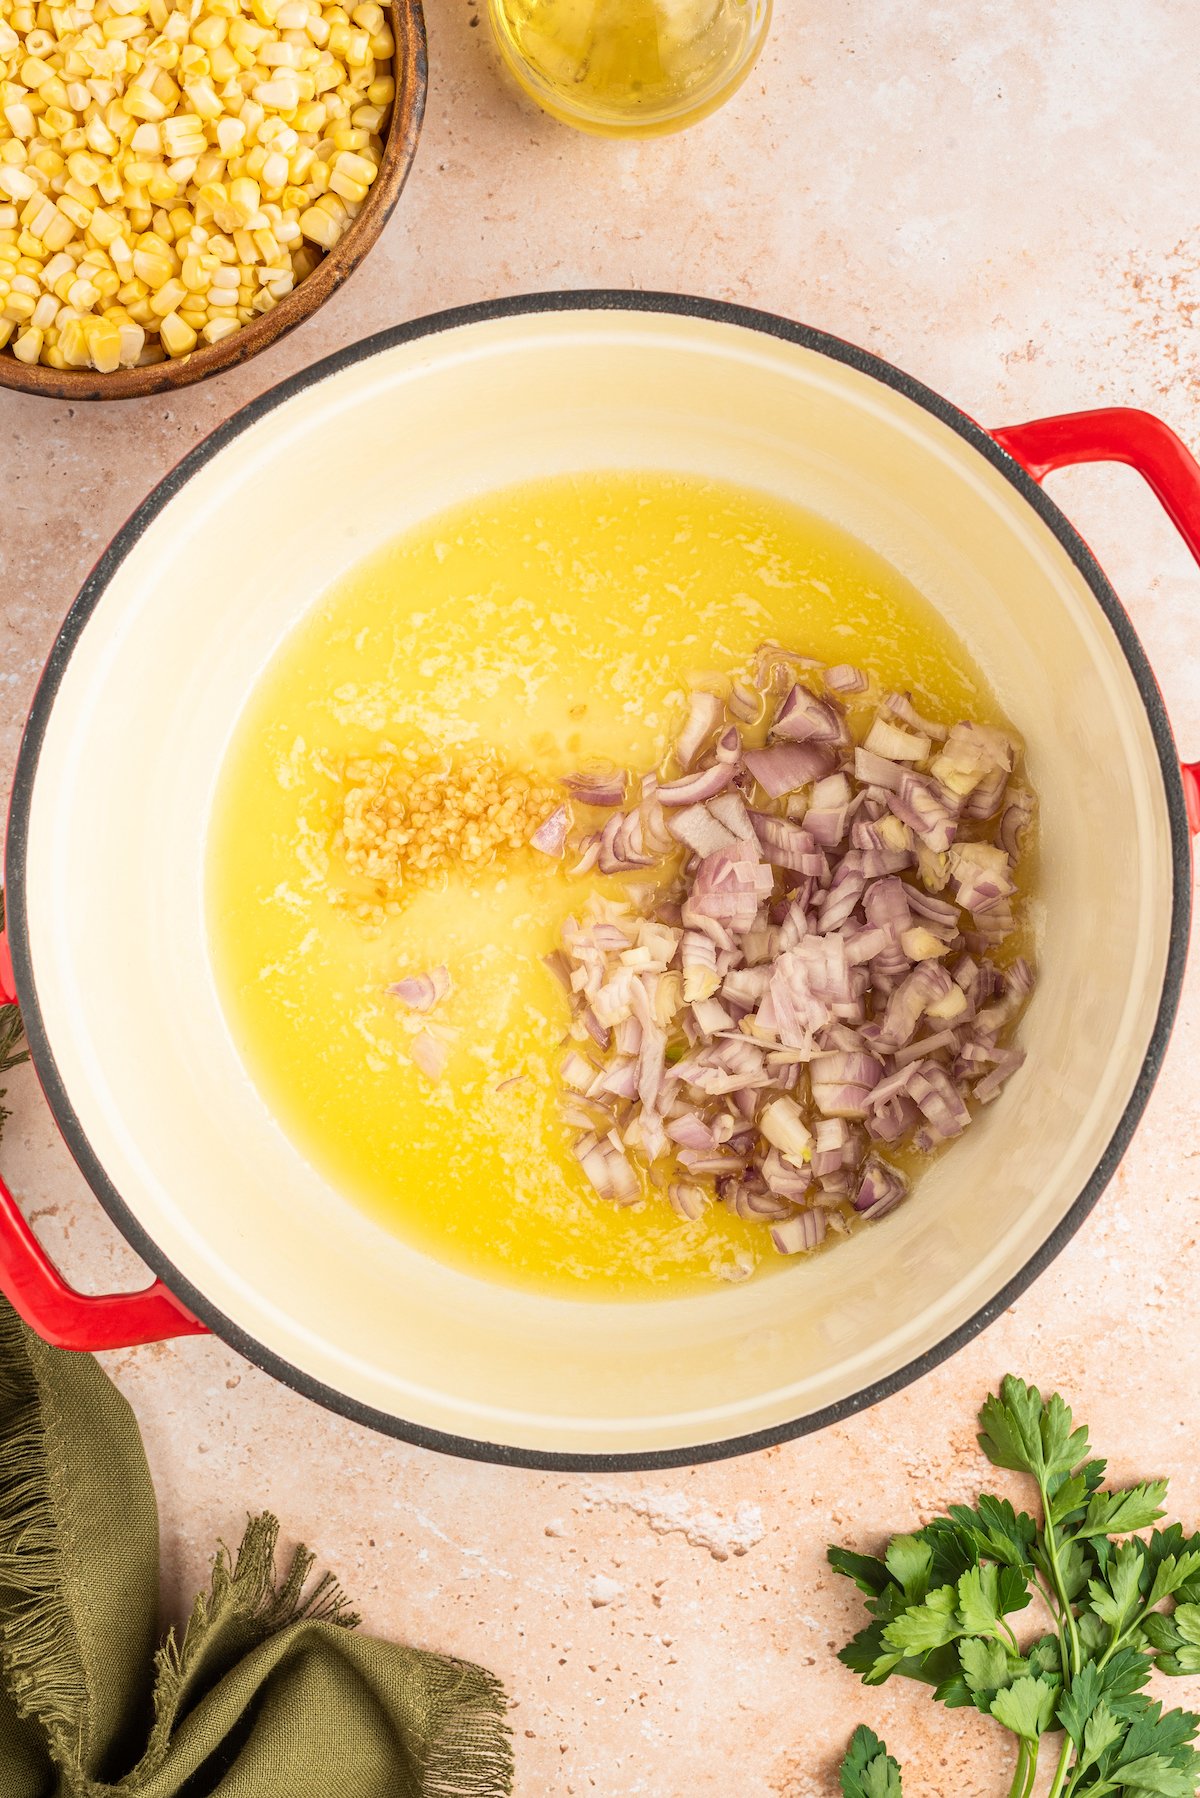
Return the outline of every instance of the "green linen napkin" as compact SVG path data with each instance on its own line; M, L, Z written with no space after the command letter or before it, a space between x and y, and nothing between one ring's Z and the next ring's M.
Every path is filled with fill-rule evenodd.
M313 1557L300 1548L281 1582L274 1573L278 1522L267 1514L251 1520L236 1558L219 1549L209 1591L198 1596L181 1640L171 1631L157 1651L158 1529L155 1499L136 1421L128 1405L92 1357L48 1348L0 1298L0 1795L4 1798L434 1798L501 1798L512 1791L512 1760L503 1689L492 1675L475 1666L358 1635L342 1594L328 1575L309 1583Z

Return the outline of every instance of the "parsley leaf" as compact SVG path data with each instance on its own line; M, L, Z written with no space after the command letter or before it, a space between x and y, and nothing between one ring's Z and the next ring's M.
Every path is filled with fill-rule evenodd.
M903 1798L899 1764L887 1752L885 1745L866 1725L860 1725L855 1732L841 1766L840 1783L844 1798Z
M1163 1516L1162 1504L1167 1492L1167 1481L1158 1479L1123 1491L1094 1493L1090 1498L1085 1516L1074 1532L1080 1537L1126 1534L1149 1526Z
M957 1615L957 1592L954 1586L947 1585L930 1592L921 1604L913 1606L885 1627L884 1635L887 1643L907 1655L920 1655L931 1649L948 1644L964 1632Z
M910 1602L918 1602L923 1599L928 1589L933 1556L930 1546L915 1536L898 1536L891 1539L885 1554L885 1560L888 1571Z
M1034 1741L1052 1725L1058 1695L1058 1686L1043 1676L1026 1675L996 1694L991 1707L991 1715L1023 1740Z
M962 1632L971 1635L989 1635L995 1632L1002 1618L1029 1605L1031 1596L1025 1581L1016 1570L985 1563L970 1569L960 1577L957 1589Z
M827 1550L827 1559L835 1570L853 1579L861 1591L876 1596L880 1595L891 1581L892 1576L886 1564L875 1557L866 1556L837 1546L830 1546Z
M972 1536L978 1553L988 1558L1025 1571L1032 1571L1031 1553L1037 1537L1037 1526L1033 1518L1023 1512L1017 1513L1010 1501L987 1494L981 1494L974 1509L960 1505L949 1507L948 1515L961 1531Z
M995 1466L1029 1473L1041 1483L1057 1473L1069 1473L1090 1453L1087 1432L1085 1428L1074 1429L1071 1411L1056 1393L1044 1405L1038 1390L1009 1374L1002 1383L1000 1398L990 1394L980 1412L980 1446Z
M1171 1555L1160 1561L1155 1569L1146 1598L1147 1608L1152 1607L1166 1597L1180 1592L1186 1601L1191 1595L1200 1600L1200 1550L1188 1549L1177 1556ZM1189 1589L1195 1587L1194 1595Z
M1003 1645L996 1641L972 1637L962 1640L959 1650L963 1679L973 1699L981 1709L990 1711L990 1701L995 1694L1012 1683L1024 1668L1023 1662L1013 1660Z
M1079 1763L1081 1767L1086 1767L1102 1759L1108 1751L1120 1741L1125 1731L1126 1724L1115 1715L1106 1701L1101 1699L1085 1725Z
M1157 1651L1156 1666L1165 1673L1178 1676L1200 1674L1200 1604L1179 1604L1170 1614L1155 1613L1147 1617L1143 1626L1147 1637Z
M883 1637L884 1623L876 1620L856 1634L854 1638L839 1651L838 1659L852 1671L858 1673L867 1684L881 1684L891 1671L890 1667L880 1675L875 1674L876 1665L885 1653ZM898 1664L898 1658L893 1661L893 1666Z
M1102 1699L1104 1688L1103 1679L1095 1661L1086 1663L1061 1699L1058 1710L1059 1721L1078 1749L1082 1745L1087 1722Z
M1020 1742L1012 1791L1035 1790L1041 1737L1055 1728L1066 1732L1051 1788L1056 1798L1195 1798L1200 1777L1200 1719L1149 1700L1143 1691L1154 1667L1167 1674L1200 1674L1200 1536L1171 1523L1140 1538L1162 1515L1167 1482L1153 1479L1117 1491L1103 1491L1106 1462L1091 1455L1086 1428L1077 1427L1065 1402L1009 1375L980 1411L980 1446L995 1465L1031 1476L1041 1501L1040 1519L989 1493L890 1541L883 1560L831 1548L830 1565L857 1584L872 1619L840 1656L870 1685L896 1675L926 1683L948 1708L975 1707L1012 1733ZM899 1771L875 1736L859 1733L843 1773L843 1790L851 1798L899 1798ZM1054 1630L1020 1650L1010 1620L1030 1604L1034 1586L1051 1610Z
M1139 1542L1129 1541L1122 1543L1106 1579L1089 1581L1092 1609L1110 1628L1114 1639L1122 1634L1141 1604L1140 1576L1144 1565L1144 1553Z

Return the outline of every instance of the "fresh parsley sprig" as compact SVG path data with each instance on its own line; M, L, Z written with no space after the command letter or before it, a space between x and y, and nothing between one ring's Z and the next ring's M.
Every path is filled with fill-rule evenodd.
M1087 1434L1057 1393L1048 1399L1010 1374L980 1412L979 1444L993 1465L1028 1475L1037 1485L1041 1520L987 1493L972 1507L958 1504L920 1530L891 1539L881 1560L833 1545L827 1552L832 1567L857 1583L873 1620L840 1652L842 1661L873 1686L898 1673L933 1687L933 1697L951 1708L974 1706L1016 1737L1016 1761L1008 1798L1031 1798L1044 1736L1062 1735L1048 1798L1196 1798L1200 1775L1200 1718L1182 1710L1166 1711L1142 1692L1153 1667L1172 1675L1200 1674L1200 1533L1186 1536L1178 1523L1137 1538L1162 1518L1168 1483L1154 1480L1120 1491L1103 1490L1106 1462L1092 1457ZM900 1768L866 1727L857 1730L841 1770L845 1798L901 1798ZM1039 1595L1054 1622L1053 1631L1022 1643L1010 1622Z

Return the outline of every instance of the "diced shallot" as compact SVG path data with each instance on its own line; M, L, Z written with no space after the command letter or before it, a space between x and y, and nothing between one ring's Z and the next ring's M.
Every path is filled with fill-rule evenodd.
M389 994L398 998L413 1011L426 1012L438 1004L450 989L450 977L446 966L439 966L418 975L405 977L388 988Z
M667 1192L668 1202L679 1217L685 1221L695 1222L703 1215L710 1201L709 1196L703 1187L694 1182L684 1181L673 1181L668 1185Z
M674 837L702 857L733 848L738 839L700 803L671 813L668 818L668 827Z
M713 798L733 782L735 771L734 763L717 761L710 767L693 771L677 780L660 785L656 792L659 802L666 806L693 806Z
M819 697L800 684L795 684L785 696L771 725L771 734L795 742L809 741L841 746L849 740L844 714L835 701Z
M868 691L869 683L868 676L860 669L849 664L837 664L827 669L824 677L826 688L844 696Z
M562 856L570 826L570 814L567 807L563 806L556 809L537 829L530 838L531 845L546 855L557 858Z
M427 1030L421 1030L412 1039L410 1046L413 1061L429 1080L436 1083L443 1075L448 1058L448 1048L444 1041Z
M698 690L690 695L688 719L675 744L675 754L681 768L689 770L707 739L716 731L722 719L723 707L720 697L710 691Z
M605 809L623 806L627 787L627 776L624 770L606 767L585 769L565 777L562 783L578 803Z
M834 751L826 745L817 743L780 743L766 749L745 751L743 759L756 780L772 798L778 798L830 773L834 765Z
M599 1197L618 1205L640 1201L645 1174L683 1221L698 1221L715 1192L729 1212L769 1228L778 1253L809 1251L853 1213L876 1220L901 1203L909 1182L884 1156L909 1148L933 1151L970 1125L973 1104L992 1101L1024 1059L1007 1037L1033 986L1032 969L1018 956L1002 972L991 957L1017 924L1017 857L1035 809L1011 738L994 728L961 721L949 729L919 714L907 693L886 694L857 744L839 696L869 692L869 680L849 663L828 669L818 693L819 664L764 644L751 679L735 679L728 699L696 691L676 751L679 777L586 771L564 781L574 802L610 813L582 838L562 830L566 806L545 822L543 848L609 874L643 874L621 902L594 897L580 920L568 919L549 967L568 992L574 1012L561 1070L580 1165ZM411 1051L442 1071L445 1043L423 1031ZM414 1010L425 1009L427 975L398 984ZM740 726L757 726L770 718L766 746L744 748Z
M825 1237L828 1225L825 1213L820 1210L806 1210L770 1226L770 1234L773 1245L780 1254L788 1255L815 1249Z
M712 799L707 806L711 814L740 840L752 843L758 841L749 812L741 795L734 791L725 791Z
M855 1208L861 1215L871 1218L882 1216L897 1205L907 1193L907 1182L901 1172L872 1155L866 1162L854 1202Z

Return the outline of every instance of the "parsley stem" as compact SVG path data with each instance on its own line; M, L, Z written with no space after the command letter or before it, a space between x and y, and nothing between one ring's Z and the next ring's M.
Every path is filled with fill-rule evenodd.
M1148 1612L1149 1607L1143 1604L1122 1631L1112 1629L1109 1643L1097 1664L1102 1670L1111 1657L1140 1626Z
M1023 1798L1027 1790L1027 1783L1029 1752L1027 1742L1022 1738L1018 1738L1018 1756L1008 1798Z
M1030 1798L1036 1779L1040 1747L1040 1739L1035 1739L1029 1746L1027 1779L1023 1788L1021 1798Z
M1047 1798L1060 1798L1066 1785L1068 1768L1072 1749L1072 1742L1070 1736L1065 1734L1049 1793Z
M1082 1660L1074 1612L1066 1591L1058 1554L1058 1546L1052 1518L1051 1503L1044 1480L1039 1478L1039 1488L1045 1519L1043 1539L1056 1593L1061 1605L1069 1642L1069 1664L1064 1667L1065 1683L1081 1670Z

